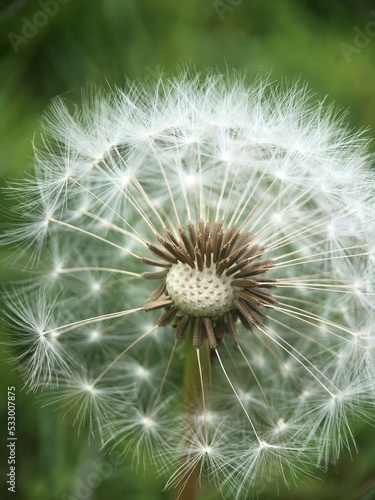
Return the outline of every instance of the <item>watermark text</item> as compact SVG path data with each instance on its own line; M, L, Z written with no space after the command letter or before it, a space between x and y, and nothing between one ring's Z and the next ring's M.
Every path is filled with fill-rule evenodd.
M93 491L101 485L103 481L111 476L117 467L123 463L125 459L124 454L116 451L111 451L103 462L95 460L91 465L89 471L85 477L81 477L76 479L74 491L72 494L64 494L61 498L61 500L90 500L92 497Z
M231 13L235 8L236 7L241 4L243 0L214 0L212 4L221 22L222 21L223 21L227 13Z
M16 434L16 401L15 386L8 386L7 409L7 465L8 467L6 477L7 475L7 487L8 491L12 493L16 493L16 443L17 439Z
M47 25L50 19L54 17L59 12L61 4L62 6L70 2L70 0L39 0L37 3L40 9L29 18L25 16L21 17L22 25L20 33L9 32L7 37L15 53L19 52L23 46L28 44L30 40L34 38L38 34L39 30Z
M375 38L375 10L371 10L370 15L372 19L368 21L362 29L357 26L353 28L355 34L352 43L341 42L340 47L347 61L347 62L351 62L353 54L360 54L362 50L370 44L373 38Z

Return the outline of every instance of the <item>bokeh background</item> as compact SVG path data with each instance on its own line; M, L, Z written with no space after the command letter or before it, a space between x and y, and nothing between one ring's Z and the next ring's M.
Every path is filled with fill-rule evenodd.
M61 95L74 102L79 103L81 88L93 83L104 86L123 85L128 78L155 80L162 70L166 76L178 73L186 65L199 71L208 68L234 68L251 78L264 73L276 81L306 81L313 94L348 111L348 120L353 128L368 128L368 136L375 137L375 2L370 0L345 0L328 2L324 0L68 0L2 0L0 10L0 186L4 186L8 180L22 178L32 163L32 142L43 112L54 96ZM27 500L107 500L112 499L161 500L172 498L171 492L162 492L164 480L140 469L137 475L131 460L111 458L100 452L94 438L89 439L84 429L78 434L73 425L73 416L54 406L45 406L37 396L26 392L15 368L8 362L9 348L0 343L0 497ZM375 430L359 421L356 425L357 450L344 451L338 466L330 468L327 474L315 473L316 478L307 478L296 487L292 484L288 490L281 486L279 495L266 490L258 497L266 499L370 500L375 498ZM16 385L17 437L17 495L8 494L6 484L6 388ZM9 266L12 249L1 249L1 282L17 279L21 272ZM11 209L11 202L1 194L1 232L7 224L5 212ZM221 498L213 487L203 487L201 500L215 500ZM6 327L1 325L0 342L7 339Z

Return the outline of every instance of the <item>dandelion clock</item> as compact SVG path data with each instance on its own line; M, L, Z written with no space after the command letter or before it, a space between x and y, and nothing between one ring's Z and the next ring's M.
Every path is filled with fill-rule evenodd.
M224 498L249 499L264 483L293 482L295 477L337 460L341 450L352 446L351 422L370 416L375 381L374 290L375 207L374 180L365 138L350 131L332 109L312 103L305 89L294 86L287 92L262 81L249 85L235 75L186 75L158 81L152 86L130 83L125 90L88 93L80 107L70 111L64 101L56 98L43 122L43 148L36 151L34 173L22 183L8 188L17 199L23 222L12 227L1 240L29 255L31 272L7 294L7 315L18 364L30 389L51 391L56 401L76 412L79 424L87 420L105 445L133 455L137 465L153 463L180 499L195 499L202 483L211 483Z

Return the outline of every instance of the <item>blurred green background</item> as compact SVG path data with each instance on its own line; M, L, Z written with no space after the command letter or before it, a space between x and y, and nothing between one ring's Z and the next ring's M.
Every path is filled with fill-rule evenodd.
M299 79L308 83L313 93L348 110L348 119L353 128L369 127L368 136L375 136L375 6L372 0L333 1L319 0L158 0L12 0L3 0L0 12L0 185L23 176L32 162L32 141L44 111L54 95L62 95L74 102L79 102L81 88L92 82L105 86L122 85L127 78L154 79L162 69L167 76L187 65L201 71L208 67L231 68L246 72L249 77L271 72L271 79ZM54 407L42 407L40 400L22 390L23 382L8 361L8 348L0 344L0 465L0 497L30 500L124 499L151 500L172 498L171 492L162 492L164 479L140 471L136 475L129 460L117 465L99 451L94 438L89 442L86 433L72 428L73 417ZM307 479L298 488L282 489L279 494L264 491L259 498L270 499L370 500L375 498L375 429L358 423L356 429L358 452L344 452L338 467L318 476L315 480ZM17 429L17 496L6 492L6 388L11 385L16 385ZM1 281L16 279L20 271L12 271L6 260L0 269ZM214 500L221 497L213 487L204 487L201 500ZM4 213L11 203L0 195L2 229L7 223ZM9 249L0 251L2 261L12 253ZM6 331L0 331L0 341L6 340Z

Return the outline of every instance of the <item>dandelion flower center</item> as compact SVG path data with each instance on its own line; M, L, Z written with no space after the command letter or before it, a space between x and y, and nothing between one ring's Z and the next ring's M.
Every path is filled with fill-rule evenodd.
M225 275L217 276L215 263L201 271L197 269L193 269L187 264L179 262L176 264L172 265L166 278L166 291L175 304L182 313L191 315L197 317L219 317L230 311L234 306L234 291L231 285L233 278Z
M145 279L165 279L151 297L151 302L143 308L147 310L166 309L158 323L161 327L174 321L177 337L182 336L191 323L194 331L194 345L199 348L204 340L208 339L210 345L213 349L226 334L237 343L236 323L239 319L248 331L261 324L261 319L264 314L263 308L272 306L275 302L271 295L263 289L276 287L276 281L259 277L274 265L271 260L262 259L266 249L255 243L249 233L241 232L234 227L225 228L223 222L205 222L201 219L195 227L189 220L186 231L182 225L178 227L179 237L165 227L166 239L159 235L157 238L162 248L147 242L148 249L160 259L143 258L144 263L163 268L162 271L143 273Z

